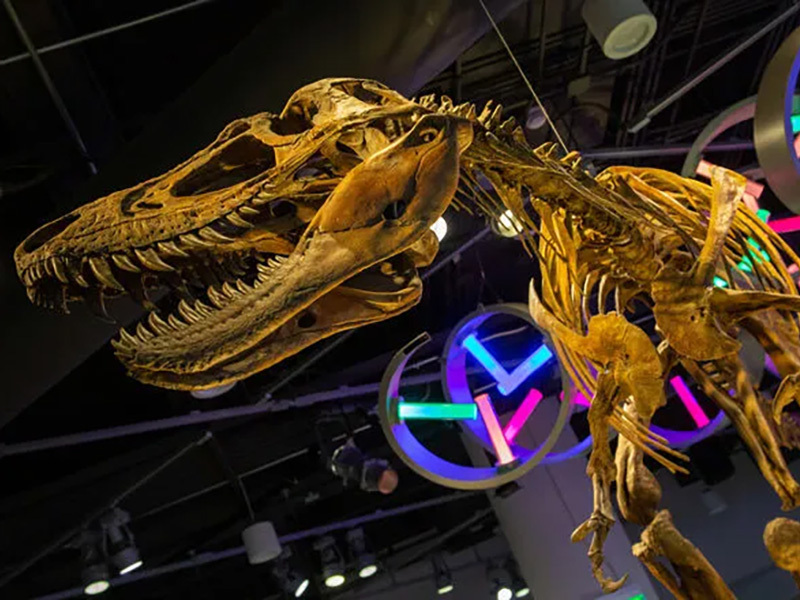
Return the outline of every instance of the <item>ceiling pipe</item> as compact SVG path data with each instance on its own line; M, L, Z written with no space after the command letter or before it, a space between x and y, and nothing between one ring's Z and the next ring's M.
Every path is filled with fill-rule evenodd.
M652 119L662 111L732 60L742 52L751 46L776 27L800 11L800 3L793 3L790 7L759 28L747 38L736 44L726 52L715 59L693 76L673 90L664 98L642 114L638 115L628 127L628 133L636 133L650 123Z

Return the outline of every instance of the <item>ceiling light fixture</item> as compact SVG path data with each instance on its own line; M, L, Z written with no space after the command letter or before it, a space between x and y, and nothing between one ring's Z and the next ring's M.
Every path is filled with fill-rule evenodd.
M373 576L378 571L378 567L375 555L367 547L367 541L363 529L360 528L351 530L346 533L346 538L350 551L351 555L355 561L358 571L359 577L365 579Z
M385 494L390 494L396 489L399 480L397 472L392 468L387 460L370 457L360 450L353 439L349 437L348 441L333 452L330 465L333 473L341 478L345 484L356 484L363 490L369 492L379 492Z
M523 231L523 227L519 220L514 216L511 210L506 210L497 220L491 223L492 230L498 235L502 237L513 238L519 235Z
M320 554L320 561L322 565L322 573L326 587L331 588L337 588L344 584L346 580L344 573L344 561L335 540L332 536L325 536L314 542L314 547Z
M488 566L488 578L492 585L492 593L496 600L512 600L514 593L511 588L511 577L507 568L499 564Z
M309 586L310 580L298 572L291 563L292 552L289 547L284 547L280 555L275 561L272 571L273 575L285 592L296 598L300 598L305 593Z
M100 518L100 524L103 531L105 546L110 557L111 562L121 575L127 574L141 567L143 563L141 559L132 534L127 525L130 521L130 515L119 507L115 507Z
M435 583L438 595L443 595L451 593L454 589L453 578L449 568L441 555L435 554L432 559Z
M84 593L91 596L100 594L106 591L110 585L109 581L110 576L103 547L103 537L101 533L96 531L83 531L77 540L76 544L81 553L81 561L83 565L81 573L81 580L84 587Z

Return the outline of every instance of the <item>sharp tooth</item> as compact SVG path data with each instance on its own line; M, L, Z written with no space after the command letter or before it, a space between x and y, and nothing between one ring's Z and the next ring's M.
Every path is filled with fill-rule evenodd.
M147 327L141 322L137 324L136 332L139 338L143 341L148 341L156 337L154 333L147 329Z
M245 205L246 206L241 206L238 210L242 215L246 215L257 216L261 214L259 210Z
M245 228L253 228L254 226L243 218L236 212L230 212L226 217L227 220L234 225Z
M194 305L195 311L204 316L210 316L214 312L212 308L201 301L197 300ZM209 288L209 292L212 290Z
M33 269L27 268L22 272L22 280L26 287L31 286L34 282L32 270Z
M235 240L226 236L220 233L211 227L207 226L200 229L198 233L203 238L209 241L220 243L229 243Z
M116 266L121 269L129 272L138 273L142 270L125 254L120 253L116 253L111 255L111 257Z
M35 280L38 280L42 278L42 271L41 264L37 263L32 266L32 269L34 274Z
M231 299L235 298L236 296L236 291L227 281L222 284L222 292L226 295Z
M43 267L46 274L51 276L53 275L52 268L51 264L49 259L46 259L43 263Z
M161 318L154 311L148 315L148 323L151 329L157 333L166 334L170 333L171 329L169 325Z
M97 317L103 321L109 323L115 323L115 320L109 316L105 305L103 292L100 288L94 287L89 289L83 294L84 302L95 315Z
M253 289L240 279L236 280L236 285L239 291L243 294L247 294L253 291Z
M178 305L178 309L180 313L186 320L190 322L194 322L200 319L200 315L184 300L180 300Z
M201 249L205 249L212 248L214 244L200 238L194 234L190 233L179 236L182 243L188 246L197 248Z
M37 297L36 288L32 287L27 287L26 290L27 295L29 299L33 304L37 304Z
M119 332L120 338L122 342L130 346L137 345L137 338L128 333L123 327Z
M189 258L191 256L180 248L179 248L175 242L171 241L157 243L158 251L167 256L173 256L185 258Z
M63 263L56 257L50 258L51 267L53 272L60 282L67 284L70 280L66 269Z
M107 287L120 291L124 291L125 288L122 285L114 276L108 263L102 257L92 257L88 259L91 270L100 282Z
M187 324L181 321L174 315L170 314L167 319L168 323L176 330L186 327Z
M82 287L86 288L90 287L89 284L82 274L81 272L80 265L72 261L68 260L64 262L71 279L78 283Z
M256 267L260 274L265 275L269 275L272 273L273 269L267 266L257 262Z
M208 287L207 293L209 300L218 308L222 308L226 303L226 298L219 292L213 287Z
M149 269L157 271L174 271L175 269L161 259L155 250L151 248L148 248L144 250L134 249L134 253L142 264Z

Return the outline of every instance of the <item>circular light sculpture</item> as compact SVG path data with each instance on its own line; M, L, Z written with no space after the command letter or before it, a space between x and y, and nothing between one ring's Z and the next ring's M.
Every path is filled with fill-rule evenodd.
M582 16L588 28L608 58L615 59L626 58L642 50L652 40L657 28L657 20L642 0L585 0L582 9Z
M759 86L757 97L754 122L754 135L756 151L760 165L772 190L785 206L795 213L800 215L800 164L795 147L795 135L792 123L794 101L800 67L800 27L783 42L767 66Z
M533 450L506 441L488 395L484 394L474 397L467 384L465 367L466 355L463 344L482 322L497 314L514 314L531 324L532 320L524 305L505 304L487 307L467 317L456 327L445 348L443 370L445 394L449 402L434 407L405 402L399 392L403 369L413 354L431 338L427 333L420 335L394 355L381 382L378 410L383 430L395 453L415 472L441 485L458 489L474 490L497 487L515 480L543 460L557 440L571 411L571 396L561 404L555 422L546 439L539 447ZM431 408L442 412L433 418L455 419L486 448L496 455L497 462L493 466L483 467L460 465L444 459L430 451L415 437L406 423L407 419L420 418L415 411L424 410L429 416ZM530 360L534 363L553 356L544 342ZM537 390L531 390L531 410L541 398L532 394ZM451 347L456 356L450 356Z

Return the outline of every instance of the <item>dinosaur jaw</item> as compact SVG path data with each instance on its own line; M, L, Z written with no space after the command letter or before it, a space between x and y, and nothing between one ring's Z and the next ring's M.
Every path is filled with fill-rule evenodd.
M184 369L177 365L160 369L152 365L140 365L135 354L131 352L130 338L126 335L118 342L114 342L119 357L134 377L142 382L161 387L182 390L195 390L212 388L240 380L272 366L321 340L340 332L389 319L417 305L422 293L422 284L409 251L365 270L320 297L300 312L294 314L256 344L218 363L196 370Z

